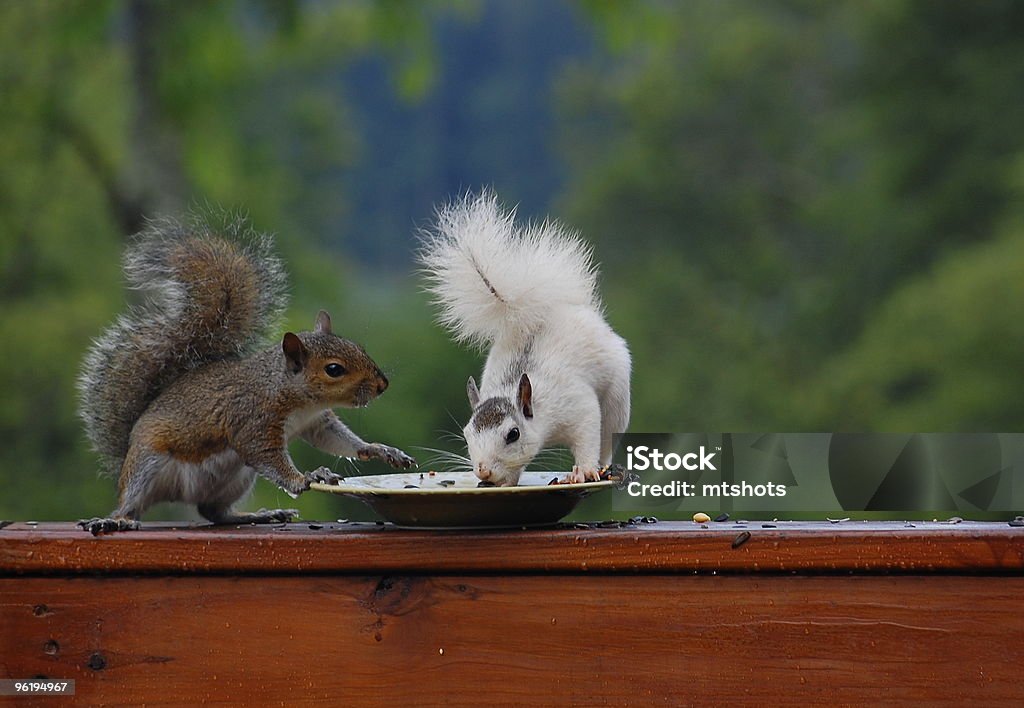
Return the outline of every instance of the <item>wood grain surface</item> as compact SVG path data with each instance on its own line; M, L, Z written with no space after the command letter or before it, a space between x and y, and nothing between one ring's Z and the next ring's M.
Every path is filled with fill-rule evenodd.
M112 705L286 705L311 704L347 706L722 705L1021 705L1024 699L1021 676L1024 578L933 576L929 577L658 576L469 576L74 578L0 579L4 630L0 638L0 675L76 679L77 703Z
M140 531L94 538L67 524L16 524L0 529L0 678L75 679L78 705L275 705L402 706L667 705L671 706L1024 705L1024 529L996 523L725 523L661 523L613 528L570 528L493 532L413 532L372 524L294 524L278 527L211 528L150 524ZM67 698L0 698L11 705L63 705Z
M805 523L780 521L765 528L763 522L694 524L690 522L644 524L622 528L570 528L484 532L415 532L367 523L295 523L281 526L193 527L148 523L142 530L93 538L70 524L11 525L0 531L0 574L181 573L262 574L273 573L707 573L788 573L793 572L838 573L1021 572L1024 568L1024 528L993 522L919 523L910 528L902 522ZM749 533L751 538L734 548L742 533Z

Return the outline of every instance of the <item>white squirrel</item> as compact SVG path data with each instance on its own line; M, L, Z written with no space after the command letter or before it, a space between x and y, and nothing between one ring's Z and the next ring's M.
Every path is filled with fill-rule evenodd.
M439 321L461 342L489 349L479 388L470 376L466 389L473 412L463 431L476 476L499 486L517 486L522 471L546 445L568 445L575 459L570 482L598 480L602 469L611 463L614 434L625 432L630 414L630 355L625 341L606 324L597 292L597 273L590 248L576 235L552 220L520 227L515 224L515 213L502 210L494 193L487 190L478 196L471 195L438 210L436 227L422 234L423 247L419 253L429 292L440 306Z

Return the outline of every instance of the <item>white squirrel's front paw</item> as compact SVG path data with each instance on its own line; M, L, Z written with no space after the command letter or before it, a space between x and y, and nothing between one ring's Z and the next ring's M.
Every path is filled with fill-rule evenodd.
M589 481L596 481L600 480L600 469L596 467L582 467L576 464L569 476L570 483L581 483Z

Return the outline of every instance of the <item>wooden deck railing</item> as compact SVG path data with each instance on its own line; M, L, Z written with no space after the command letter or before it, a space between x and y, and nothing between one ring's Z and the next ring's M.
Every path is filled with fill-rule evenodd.
M0 678L75 679L77 701L88 704L439 705L709 705L1024 704L1024 529L996 523L800 523L724 522L703 528L691 523L497 532L413 532L372 524L293 523L283 527L193 528L150 523L140 532L93 538L66 524L15 524L0 530ZM59 699L15 698L17 706Z

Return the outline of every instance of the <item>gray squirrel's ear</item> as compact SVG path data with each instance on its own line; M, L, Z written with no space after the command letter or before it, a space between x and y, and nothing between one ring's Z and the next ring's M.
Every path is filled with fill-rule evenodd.
M532 400L532 385L527 374L524 373L520 380L518 390L518 401L525 418L529 419L533 417Z
M287 332L284 336L282 343L282 347L285 357L288 370L292 373L298 373L304 368L308 358L308 353L305 347L297 335L291 332Z
M315 324L315 331L319 333L330 334L332 333L331 324L331 318L328 312L324 310L320 310L317 316Z
M470 402L471 408L475 410L479 402L480 396L476 383L473 377L469 377L466 390L469 402Z

